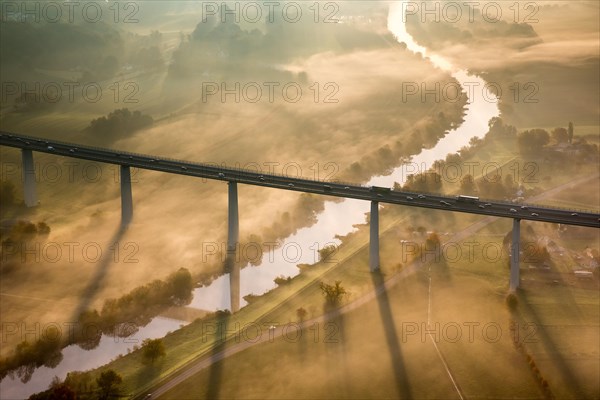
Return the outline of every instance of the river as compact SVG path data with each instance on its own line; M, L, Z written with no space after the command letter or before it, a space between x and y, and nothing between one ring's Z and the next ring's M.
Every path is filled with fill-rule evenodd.
M474 88L466 91L469 98L463 123L446 134L433 148L425 150L411 158L410 163L399 166L388 175L372 177L367 185L392 186L395 182L404 183L407 173L417 170L421 172L432 166L434 161L445 158L447 154L456 152L475 137L481 137L488 131L488 120L500 114L495 96L486 90L484 79L454 67L449 61L436 54L429 54L425 48L417 44L408 33L403 19L406 2L390 3L387 26L399 42L406 43L407 49L428 58L437 67L451 74L463 88ZM241 270L240 297L250 294L262 294L276 287L274 279L279 276L296 276L299 272L297 264L311 264L318 261L318 249L330 244L341 244L336 235L345 235L355 230L354 225L364 223L371 204L366 201L348 199L341 202L327 201L314 226L301 229L283 241L281 246L265 253L261 265L254 267L249 265ZM103 336L100 345L92 351L85 351L74 345L63 349L63 361L54 369L43 367L36 370L28 383L24 384L17 379L6 378L0 382L0 398L5 399L25 398L34 393L46 389L54 376L64 379L68 371L91 369L104 364L146 338L163 337L167 332L177 329L183 322L157 317L148 325L142 328L131 338L117 340ZM223 275L207 286L196 289L190 307L211 311L230 308L229 287L229 275ZM246 302L240 298L240 305L244 306Z
M451 74L465 90L468 96L468 102L463 123L446 134L433 148L424 150L412 157L410 163L404 164L395 169L388 175L372 177L367 185L390 187L396 182L404 183L408 173L416 170L423 172L439 159L444 159L448 153L454 153L468 145L470 140L475 137L482 137L488 130L488 123L491 118L500 115L496 96L486 90L486 82L478 76L470 75L467 71L456 68L447 60L437 54L429 54L425 48L417 44L408 33L403 19L406 2L390 3L388 18L388 28L394 35L398 41L406 43L407 49L428 58L435 66ZM261 294L276 287L273 281L277 276L295 276L300 272L296 265L300 263L311 264L318 261L318 249L330 244L339 244L336 234L342 236L354 231L354 225L364 223L366 213L370 211L370 203L366 201L348 199L341 202L326 202L324 211L318 215L317 223L309 227L301 229L295 234L285 239L280 247L263 255L263 261L259 267L248 266L241 270L240 295ZM224 275L213 281L209 286L196 289L191 306L209 310L230 309L229 286L229 275ZM240 305L246 305L245 301L241 298Z

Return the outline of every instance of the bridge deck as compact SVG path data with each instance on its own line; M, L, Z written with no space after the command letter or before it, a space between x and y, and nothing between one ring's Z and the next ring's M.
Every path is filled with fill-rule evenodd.
M473 199L468 201L460 200L456 197L433 194L425 194L403 191L384 190L380 188L335 182L329 182L272 174L261 173L249 170L221 167L209 164L179 160L163 157L141 154L58 141L0 131L0 145L69 157L118 165L124 165L138 168L224 181L231 181L251 185L332 196L408 206L501 217L600 228L600 214L586 211L571 210L533 205L525 205L506 202Z

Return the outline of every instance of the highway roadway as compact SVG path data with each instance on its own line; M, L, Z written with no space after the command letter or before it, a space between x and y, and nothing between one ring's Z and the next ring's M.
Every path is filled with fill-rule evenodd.
M597 213L499 201L485 200L464 196L448 196L392 190L388 188L374 187L335 182L329 182L272 174L260 173L255 171L222 167L209 164L141 154L64 142L0 131L0 145L92 161L118 165L122 165L144 169L216 180L236 182L251 185L332 196L408 206L491 216L600 228L600 214Z

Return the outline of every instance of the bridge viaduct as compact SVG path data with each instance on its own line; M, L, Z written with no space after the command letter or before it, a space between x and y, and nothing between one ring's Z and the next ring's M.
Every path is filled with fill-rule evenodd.
M391 190L387 188L363 186L336 182L327 182L273 174L265 174L254 171L221 167L209 164L186 161L64 142L0 131L0 145L21 149L23 172L23 189L25 206L32 207L38 204L36 189L33 151L117 165L120 165L121 223L124 228L133 220L133 201L130 168L138 168L224 181L228 182L228 233L226 266L230 273L231 311L239 310L239 287L240 271L233 261L239 239L239 225L237 183L243 184L371 201L369 257L369 265L371 272L379 269L379 203L384 203L509 218L513 219L509 289L514 292L519 286L519 258L520 220L528 220L600 228L600 214L580 211L496 201L485 201L464 196L456 197Z

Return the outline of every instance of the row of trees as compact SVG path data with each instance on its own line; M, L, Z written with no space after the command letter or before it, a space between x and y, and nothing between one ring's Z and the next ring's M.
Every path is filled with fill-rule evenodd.
M28 400L57 400L96 399L107 400L111 398L123 397L121 385L123 381L122 376L112 369L103 371L93 380L91 372L86 372L76 371L68 373L64 381L62 381L57 377L54 378L47 390L30 396ZM141 351L142 357L142 362L146 364L153 364L158 358L166 356L165 347L161 338L156 339L145 339L142 343Z
M375 174L384 174L392 169L401 157L405 157L411 154L416 154L424 147L432 147L450 128L461 121L447 117L444 112L439 112L437 116L431 116L426 121L422 121L413 130L406 140L398 141L392 147L385 145L374 151L367 154L358 161L351 164L347 170L341 172L340 176L342 180L355 181L365 181Z
M3 238L3 244L16 244L33 240L37 237L47 237L50 233L50 227L46 223L42 221L35 223L28 221L19 220L13 225L11 227L6 238Z
M311 18L301 18L293 24L288 23L279 15L265 15L263 29L246 29L231 18L220 21L218 16L209 16L197 24L192 34L182 37L180 45L173 53L169 72L171 78L188 79L206 71L225 74L242 73L246 71L275 71L274 65L289 62L293 59L307 57L324 51L341 50L345 47L377 48L382 46L375 33L346 24L334 24L328 23L314 24ZM309 4L300 2L302 9L299 13L310 16ZM307 40L307 37L319 38L319 40ZM343 42L338 38L344 38Z
M139 35L115 29L109 24L103 24L102 29L95 29L93 24L71 23L64 18L60 20L60 11L59 20L52 23L34 23L32 18L25 21L12 21L8 18L3 19L0 46L3 50L3 68L7 73L4 81L18 80L15 75L24 72L31 78L47 77L40 71L49 70L78 71L82 73L78 82L100 81L115 77L128 65L138 70L163 67L165 63L160 50L163 35L157 31L153 31L148 35ZM63 18L69 13L62 13Z
M551 139L558 144L566 143L573 144L574 132L574 127L572 122L569 121L568 128L560 127L554 128L549 134L547 130L536 128L537 129L525 130L517 135L517 144L522 155L531 155L538 154L544 147L550 143Z
M482 146L493 140L515 140L520 152L524 156L539 156L543 154L551 164L567 160L574 154L580 159L598 159L598 147L593 144L589 144L582 138L574 139L574 127L572 122L568 123L568 128L558 127L549 132L539 128L527 130L518 133L515 127L505 124L500 117L490 119L488 132L484 138L471 138L468 147L464 147L457 153L448 154L445 160L437 160L430 170L410 175L406 179L405 184L394 183L394 190L403 190L427 193L442 193L445 180L438 172L445 171L448 165L464 167L462 171L468 170L466 163L474 153L481 150ZM487 176L483 179L476 179L472 174L464 174L458 181L461 193L493 198L513 198L520 187L520 183L514 179L513 174L506 174L502 175L499 173L493 176ZM564 153L547 146L552 143L559 144L569 143L572 147L573 154Z
M117 140L125 138L129 136L133 133L140 130L151 126L154 122L153 118L138 111L131 112L127 107L120 109L116 109L105 116L100 117L91 121L90 124L84 131L93 142L104 145L110 144Z
M422 173L409 175L406 180L405 184L401 186L397 183L394 184L394 190L404 190L417 192L432 193L440 192L442 189L442 177L437 172L431 171L427 171Z
M51 229L45 222L41 221L36 223L28 221L19 220L15 224L11 226L9 232L0 236L0 241L1 245L0 252L0 256L2 260L0 267L0 276L7 274L16 269L23 266L24 262L23 258L25 254L24 249L28 248L28 245L35 240L40 241L45 241L50 233Z
M11 355L0 360L0 380L9 374L16 374L24 382L28 382L36 368L42 366L55 367L62 359L61 348L67 345L77 343L82 349L89 350L96 348L100 342L102 334L118 337L127 337L135 333L142 326L147 325L156 314L166 307L187 304L192 298L193 281L190 273L186 268L181 268L164 280L155 280L148 284L137 288L117 299L106 300L100 312L94 309L85 311L79 315L77 327L68 337L61 337L60 333L53 334L46 332L43 337L32 343L24 341L17 345L15 352Z
M64 400L93 399L106 400L123 396L121 385L123 380L121 375L112 369L104 371L93 381L89 373L79 372L70 372L63 383L58 377L55 377L47 390L30 396L28 400Z

